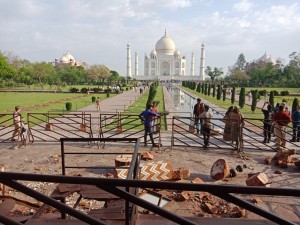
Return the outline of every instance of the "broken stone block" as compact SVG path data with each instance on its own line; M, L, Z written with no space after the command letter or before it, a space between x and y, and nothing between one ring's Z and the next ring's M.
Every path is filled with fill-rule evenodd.
M227 161L223 159L218 159L213 165L210 173L212 178L216 180L226 179L225 178L230 174L229 170L229 165Z
M217 214L218 212L218 208L217 207L212 205L209 203L204 203L204 211L205 209L208 213L213 214Z
M188 200L190 198L189 193L190 192L184 191L180 193L182 199L184 200Z
M151 152L145 151L147 152L143 152L141 156L142 159L145 160L153 160L154 158L153 154L149 153Z
M272 159L270 157L266 157L264 161L264 164L269 165L271 164Z
M192 182L193 183L199 184L203 184L204 182L201 178L197 177L193 179Z
M183 167L178 169L177 169L173 171L173 179L175 180L184 179L188 179L190 177L190 173L189 168L185 168Z
M262 173L257 173L251 176L246 180L246 184L249 186L264 186L268 184L269 184L269 180L266 174Z
M126 166L130 166L130 164L132 160L132 156L130 155L120 155L116 157L115 160L115 166L118 167Z
M233 210L233 212L235 216L240 218L241 217L245 217L246 213L246 210L244 209L242 209L238 207L234 207Z

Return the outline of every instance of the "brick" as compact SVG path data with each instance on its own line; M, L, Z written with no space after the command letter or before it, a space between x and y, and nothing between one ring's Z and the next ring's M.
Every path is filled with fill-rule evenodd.
M256 174L255 174L250 177L246 180L246 184L249 186L264 186L269 183L269 180L267 176L265 175L267 174L262 173L258 173Z

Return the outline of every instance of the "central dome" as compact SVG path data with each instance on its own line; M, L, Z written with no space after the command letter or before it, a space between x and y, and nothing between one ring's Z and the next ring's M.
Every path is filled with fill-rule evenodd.
M165 34L161 39L157 41L155 48L156 52L159 54L173 55L175 50L175 44L173 40L169 37Z

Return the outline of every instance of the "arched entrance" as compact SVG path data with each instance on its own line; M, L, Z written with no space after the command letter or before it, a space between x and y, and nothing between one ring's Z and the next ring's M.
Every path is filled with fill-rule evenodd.
M165 61L161 63L160 68L160 76L166 76L170 75L170 64L167 62Z

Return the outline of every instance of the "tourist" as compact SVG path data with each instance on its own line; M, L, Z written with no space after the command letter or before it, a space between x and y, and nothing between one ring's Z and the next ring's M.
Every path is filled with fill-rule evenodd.
M21 122L21 113L20 115L21 108L20 106L16 106L14 111L13 114L13 118L14 130L12 136L11 141L15 141L16 140L15 138L16 134L18 134L18 138L21 134L21 127L22 129Z
M236 146L235 148L239 150L240 146L241 147L243 140L243 134L242 130L243 130L244 121L243 116L239 109L239 106L234 106L232 113L230 114L231 124L231 137L232 141L236 142Z
M264 101L267 102L268 100L268 92L266 91L264 95Z
M96 107L97 111L100 111L101 107L100 109L100 99L101 98L97 97L96 102Z
M158 117L161 115L151 112L151 104L147 104L146 110L142 112L139 116L144 125L144 146L147 146L147 138L148 134L149 134L151 142L153 147L159 147L159 145L154 143L153 135L152 130L152 117Z
M267 102L265 102L262 108L262 111L264 115L264 121L263 119L264 129L263 133L264 135L264 139L263 143L270 143L271 135L271 130L272 112L272 106Z
M213 114L209 112L209 107L210 106L206 105L204 107L204 113L203 111L200 115L200 119L201 117L203 121L202 127L202 131L204 142L203 148L205 149L209 146L209 142L212 126L211 121L212 115Z
M300 136L300 109L299 105L297 105L294 112L292 114L293 131L293 136L291 141L294 142L299 142Z
M248 101L251 101L252 94L250 90L248 93Z
M284 106L282 103L279 107L279 109L274 115L275 130L276 140L276 146L278 147L283 146L281 147L285 147L286 143L286 127L291 121L291 117L288 113L284 111Z
M223 140L225 141L229 141L233 140L231 138L231 125L230 116L233 110L233 106L230 106L225 114L223 118L225 124L223 136Z
M143 88L141 86L140 88L139 91L140 89L140 94L143 94Z
M202 118L201 120L200 115L203 111L204 113L204 106L201 102L201 99L199 98L198 97L197 102L194 106L193 113L195 120L195 124L197 132L198 135L201 130Z

